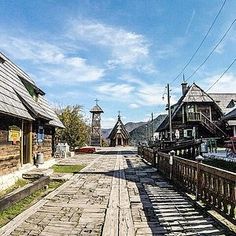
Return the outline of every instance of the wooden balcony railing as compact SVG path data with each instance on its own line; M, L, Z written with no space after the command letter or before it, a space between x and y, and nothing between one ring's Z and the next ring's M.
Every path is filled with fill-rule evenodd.
M187 115L187 121L201 121L201 117L200 112L188 112Z
M208 130L214 134L218 131L225 136L226 136L225 132L213 122L205 115L201 112L188 112L187 115L187 121L191 122L195 121L196 123L196 121L201 122L201 124L207 128Z
M165 153L157 152L149 150L152 148L144 147L146 148L139 147L138 152L141 156L154 166L163 174L168 178L170 178L176 184L184 188L189 192L195 194L196 198L203 201L206 205L215 210L235 224L236 222L236 173L231 172L227 171L194 161L181 158L177 156L173 156L173 165L170 165L170 155Z

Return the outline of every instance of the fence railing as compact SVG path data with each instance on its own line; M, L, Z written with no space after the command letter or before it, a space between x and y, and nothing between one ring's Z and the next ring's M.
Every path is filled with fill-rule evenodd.
M231 172L214 167L194 161L185 159L177 156L173 156L173 162L170 161L170 155L166 153L156 152L150 148L146 147L138 147L138 154L147 161L154 166L164 175L172 180L176 184L180 186L185 188L189 193L195 194L197 200L201 200L203 202L208 206L214 209L235 224L236 222L236 173Z

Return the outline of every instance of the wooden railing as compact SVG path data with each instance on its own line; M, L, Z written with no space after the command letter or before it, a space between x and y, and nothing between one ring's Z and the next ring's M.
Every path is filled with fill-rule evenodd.
M201 112L191 112L187 113L187 120L190 121L200 121L202 125L204 125L210 132L215 133L217 132L217 130L221 132L224 136L226 136L225 132L213 122L205 115Z
M201 121L200 116L200 112L188 112L187 115L187 120L190 121Z
M139 147L138 152L141 156L151 164L157 168L161 173L172 180L176 184L182 187L189 192L195 195L197 200L200 200L205 203L209 207L214 209L235 224L236 222L236 173L231 172L227 171L204 164L194 161L181 158L177 156L173 156L173 165L170 164L170 155L165 153L151 151L149 147Z

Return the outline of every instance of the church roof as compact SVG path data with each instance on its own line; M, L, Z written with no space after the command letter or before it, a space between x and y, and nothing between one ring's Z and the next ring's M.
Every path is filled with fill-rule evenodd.
M108 139L112 140L113 139L115 138L116 134L118 134L120 132L124 139L129 139L130 137L130 136L123 123L121 120L120 116L119 114L118 119L116 123L108 137Z
M100 106L97 104L89 111L92 113L94 112L97 113L95 112L100 113L104 113Z

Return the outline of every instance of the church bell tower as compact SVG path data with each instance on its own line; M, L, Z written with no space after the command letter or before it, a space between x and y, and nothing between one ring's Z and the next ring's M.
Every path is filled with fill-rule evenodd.
M101 113L103 113L103 111L99 105L98 106L98 101L96 98L96 104L90 111L92 114L92 119L91 136L91 146L101 146L102 139L101 134Z

